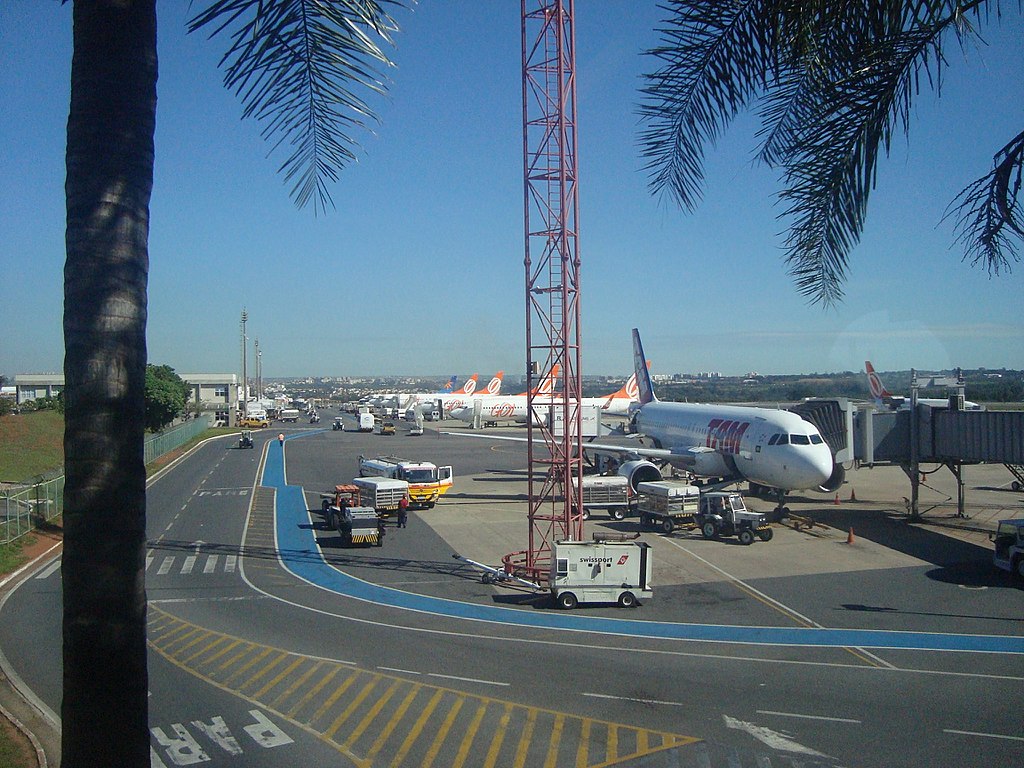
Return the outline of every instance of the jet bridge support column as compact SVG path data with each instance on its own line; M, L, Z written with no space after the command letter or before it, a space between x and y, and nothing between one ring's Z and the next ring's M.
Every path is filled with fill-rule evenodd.
M911 378L910 424L911 428L910 443L910 467L908 473L911 480L911 494L909 514L909 519L914 522L920 521L919 500L920 470L919 454L920 426L918 406L918 382L916 369L911 369Z

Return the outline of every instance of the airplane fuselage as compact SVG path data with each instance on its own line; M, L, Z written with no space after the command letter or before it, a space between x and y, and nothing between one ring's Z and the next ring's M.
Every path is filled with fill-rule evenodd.
M758 484L785 490L812 489L826 483L833 470L833 457L817 428L793 412L756 407L664 402L656 400L634 408L634 424L636 430L654 441L659 448L669 449L683 459L670 461L676 466L702 476L737 476Z
M469 422L473 420L477 400L480 404L480 416L486 421L525 423L529 414L527 396L523 395L495 396L479 396L468 400L463 404L450 408L452 417ZM627 415L631 401L626 398L592 397L580 398L581 406L585 408L595 406L601 409L602 414L617 415ZM534 408L546 410L549 406L562 404L561 398L536 397L534 401Z

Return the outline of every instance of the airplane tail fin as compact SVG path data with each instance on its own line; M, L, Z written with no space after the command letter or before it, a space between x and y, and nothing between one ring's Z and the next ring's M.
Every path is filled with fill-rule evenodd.
M634 360L634 370L635 384L638 390L640 404L645 404L657 399L654 392L646 361L638 329L632 329Z
M887 390L875 371L870 361L865 361L865 367L870 393L875 402L881 404L887 399L892 399L891 393Z
M639 392L636 373L633 373L622 387L614 392L604 396L605 400L626 399L634 401L639 400Z
M453 375L445 385L442 389L438 390L438 393L450 394L454 388L455 384L457 380L457 376Z
M550 395L554 392L556 383L560 372L560 366L556 362L552 367L546 376L542 380L535 391L536 394L545 395Z
M485 391L487 395L496 396L500 394L503 377L503 371L498 371L486 386Z
M460 389L451 394L471 395L475 392L478 376L475 372L470 378L466 380Z

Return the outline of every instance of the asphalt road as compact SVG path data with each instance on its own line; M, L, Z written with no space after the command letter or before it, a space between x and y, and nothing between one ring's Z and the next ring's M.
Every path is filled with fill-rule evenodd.
M477 572L452 558L453 551L491 564L526 541L525 448L437 435L385 437L302 427L287 429L284 463L288 484L306 490L302 514L286 517L292 494L258 485L266 441L272 461L277 429L260 431L255 450L240 450L229 439L209 442L150 486L148 566L154 764L293 765L298 760L360 765L906 766L1014 765L1019 761L1023 653L916 650L896 647L894 638L911 631L924 644L974 647L975 635L1019 644L1024 633L1024 592L992 572L985 544L902 523L892 508L900 490L889 475L855 473L856 504L809 497L790 506L832 524L798 532L780 525L772 542L745 547L684 534L643 534L655 549L655 597L639 608L590 607L565 614L537 596L482 583ZM455 466L456 487L436 509L410 513L409 529L390 530L383 548L343 548L317 515L318 493L355 476L358 454L393 453ZM46 710L59 711L59 564L39 570L0 606L0 646L11 668ZM772 641L769 631L879 630L877 646L803 646ZM661 625L680 629L729 627L730 639L714 641L653 636ZM590 527L627 530L634 525L593 517Z

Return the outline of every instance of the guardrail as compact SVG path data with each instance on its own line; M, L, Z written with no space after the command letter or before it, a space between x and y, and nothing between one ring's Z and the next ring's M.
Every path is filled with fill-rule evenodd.
M64 475L30 484L24 487L0 492L0 544L7 544L39 527L46 522L61 515L64 510ZM210 427L210 417L201 416L164 432L147 438L144 447L144 460L146 465L187 442Z

